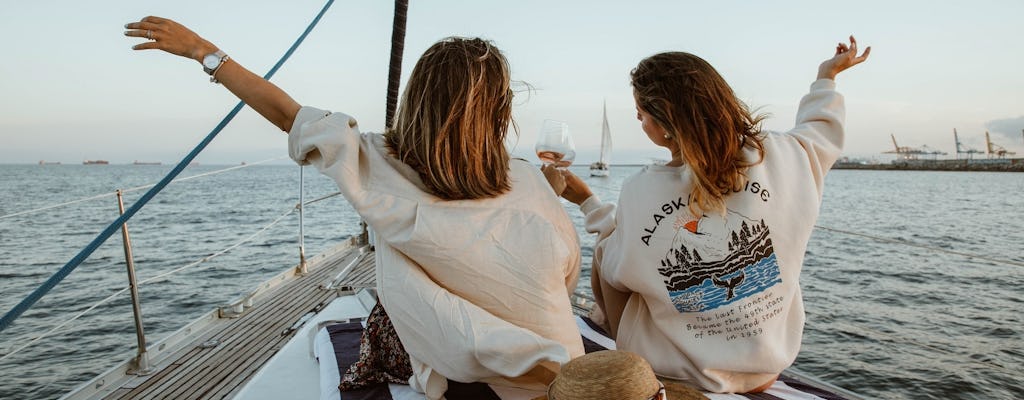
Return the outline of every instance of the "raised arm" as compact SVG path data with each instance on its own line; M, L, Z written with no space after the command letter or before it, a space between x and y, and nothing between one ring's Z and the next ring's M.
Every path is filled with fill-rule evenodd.
M286 93L275 85L246 69L228 56L214 72L214 78L239 98L269 121L287 133L290 129L301 106ZM139 21L126 24L125 36L144 38L150 40L133 46L133 50L144 50L155 49L195 60L202 64L203 58L218 51L217 47L184 26L172 20L153 16L148 16Z
M799 141L813 168L812 170L820 195L825 175L841 154L845 137L845 103L843 97L835 89L835 78L839 73L865 61L870 53L870 47L866 48L862 54L858 56L858 46L855 38L850 35L850 44L838 43L833 57L824 61L820 64L816 81L810 86L810 92L801 99L796 116L796 125L787 133Z

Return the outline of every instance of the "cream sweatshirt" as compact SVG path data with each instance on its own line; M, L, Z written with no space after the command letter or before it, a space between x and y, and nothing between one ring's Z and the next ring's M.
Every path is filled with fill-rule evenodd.
M764 383L790 365L799 351L805 319L799 280L806 247L818 214L825 174L840 155L843 141L844 103L832 80L817 80L800 103L795 127L786 133L766 133L764 161L748 169L746 186L726 197L726 215L710 214L694 217L686 207L693 183L688 167L648 166L624 182L617 207L593 197L581 204L588 232L599 234L593 265L602 279L620 291L631 292L617 332L617 347L644 356L660 376L691 381L713 392L745 392ZM756 160L756 151L747 151L748 160Z
M388 154L381 134L361 134L352 116L303 106L289 135L289 155L300 164L311 164L336 181L342 193L375 232L377 280L380 299L412 361L414 374L409 383L432 399L441 398L447 387L447 378L462 382L483 382L542 390L543 384L522 376L542 363L553 369L584 352L568 299L578 280L580 257L578 238L568 215L537 168L520 159L509 162L512 190L496 198L447 202L426 192L417 172Z

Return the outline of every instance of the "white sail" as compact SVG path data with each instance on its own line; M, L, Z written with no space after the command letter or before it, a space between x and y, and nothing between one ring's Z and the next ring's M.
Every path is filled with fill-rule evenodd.
M606 166L610 163L611 147L612 146L611 139L611 134L607 118L606 104L604 104L601 148L600 158L600 162Z
M609 172L611 149L611 135L607 117L607 109L606 102L603 106L603 120L600 158L598 162L592 164L590 168L591 176L608 176Z

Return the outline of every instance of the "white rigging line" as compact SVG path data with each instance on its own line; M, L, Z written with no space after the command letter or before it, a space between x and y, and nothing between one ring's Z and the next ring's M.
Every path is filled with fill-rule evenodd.
M294 212L296 208L290 208L288 211L278 217L270 223L251 235L222 250L194 262L165 273L150 278L139 282L138 285L154 282L160 280L177 273L196 266L224 254L250 241L278 223L287 216ZM68 319L40 335L30 340L25 344L6 354L0 357L0 362L16 354L44 338L52 334L68 324L74 321L96 308L111 301L117 297L130 289L130 287L125 287L118 291L94 304L85 310Z
M106 197L116 196L116 191L114 192L106 193L61 203L24 211L8 214L0 216L0 220L43 211L70 205ZM186 177L176 179L171 182L180 182L221 173L279 160L286 158L282 156L243 165L239 165ZM150 188L157 184L149 184L123 190L122 193L137 191Z
M40 335L35 337L20 347L0 357L0 362L16 354L44 338L55 332L66 325L76 320L93 309L110 301L129 290L129 287L125 287L104 299L94 304L85 310L79 313L73 317L61 323Z
M881 242L904 245L939 252L988 261L998 263L1024 267L1024 262L1019 262L1011 260L988 257L979 255L961 252L920 244L908 241L888 238L876 236L855 232L815 225L815 228L827 231L866 238Z
M216 253L212 254L194 262L167 272L138 282L138 285L150 283L161 280L166 277L188 269L203 263L226 253L253 239L281 221L281 220L296 210L292 208L278 217L272 222L251 235L240 241Z
M140 281L139 285L150 283L160 280L166 277L196 266L228 252L255 238L270 228L277 224L283 219L300 208L298 203L295 206L279 216L273 221L248 237L218 252L205 257L199 260L171 271ZM341 192L336 192L310 201L305 203L307 205L337 196Z
M1014 372L1007 367L988 360L979 360L971 358L969 354L962 354L952 350L913 339L901 337L868 327L861 325L854 325L846 322L836 321L830 322L845 328L851 332L859 332L868 331L882 337L894 342L900 342L926 348L936 352L952 356L959 359L966 360L967 362L979 364L1012 373Z
M116 195L116 192L112 192L75 200L63 203L52 205L30 210L0 216L0 220L4 219L33 213L78 203L110 196Z
M318 198L302 203L304 205L308 205L337 196L341 194L340 190L339 192L335 192L327 195L322 196ZM295 207L295 208L299 208L299 204L298 203Z

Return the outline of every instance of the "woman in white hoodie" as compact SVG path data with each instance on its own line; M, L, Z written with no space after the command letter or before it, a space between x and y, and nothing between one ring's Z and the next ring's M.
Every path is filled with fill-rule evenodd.
M584 353L568 300L578 279L580 257L578 239L569 217L539 170L525 161L510 158L504 142L511 120L512 96L508 63L494 44L480 39L447 38L431 46L418 61L407 83L395 121L383 134L361 133L354 117L299 105L282 90L242 67L211 43L174 21L153 16L126 25L125 35L151 40L132 47L137 50L157 49L201 62L209 75L289 135L289 155L301 164L311 164L336 181L342 194L375 231L378 296L411 360L411 385L433 399L443 397L448 379L538 389L546 388L561 364Z
M799 279L804 253L819 210L825 174L840 154L843 141L844 104L842 96L834 90L836 74L867 59L870 47L858 56L856 42L851 35L850 44L838 43L834 56L820 64L818 76L799 106L796 126L786 133L764 133L759 126L764 117L752 113L711 65L695 55L679 52L661 53L642 60L631 73L638 118L650 141L671 151L671 162L647 166L624 182L618 204L602 203L579 178L569 172L549 177L556 191L583 208L588 231L599 235L593 260L592 281L595 296L619 349L634 352L646 358L659 376L691 382L714 392L753 392L765 390L795 358L801 343L804 315Z

